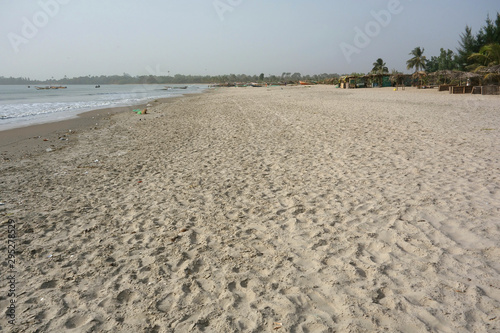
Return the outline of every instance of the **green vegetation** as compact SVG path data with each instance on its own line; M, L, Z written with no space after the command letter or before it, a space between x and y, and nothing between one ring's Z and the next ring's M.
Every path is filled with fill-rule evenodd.
M413 56L412 58L407 61L407 69L410 69L415 68L415 71L424 70L426 69L426 64L427 60L425 56L423 56L424 51L425 49L423 48L417 47L408 54Z
M472 27L466 26L464 33L460 35L458 55L454 58L459 70L467 70L473 68L478 59L470 58L471 55L475 53L479 53L481 48L489 44L500 44L500 13L497 13L497 17L494 23L487 15L486 23L475 36L472 33Z
M16 78L10 77L8 78L0 76L0 85L73 85L84 84L88 85L105 84L202 84L223 83L246 82L256 82L260 81L271 82L307 80L312 81L323 81L340 75L336 74L329 74L325 73L316 75L305 75L303 76L299 73L284 73L280 76L272 75L265 76L264 74L256 75L234 74L214 76L207 76L185 75L177 74L173 76L155 76L151 75L133 76L125 73L122 75L102 76L86 76L70 78L43 80L36 80L28 78Z
M426 68L428 72L434 72L444 70L454 70L458 69L458 64L454 61L456 56L453 51L449 49L445 50L441 47L439 57L431 56L431 59L426 62Z
M499 64L500 34L500 13L497 13L496 21L492 21L487 15L486 25L481 28L475 36L472 32L472 28L468 26L465 27L464 33L460 34L459 47L456 54L449 49L445 51L442 47L439 57L434 56L426 63L428 72L434 72L440 70L456 70L467 71L477 70L482 68Z
M380 58L378 58L373 64L373 68L371 72L374 74L378 74L387 73L389 72L388 67L386 67L386 63Z
M459 47L456 53L449 49L446 50L441 47L439 56L431 56L430 60L423 55L425 48L418 47L414 48L409 54L413 57L407 61L407 69L414 69L415 71L424 70L429 73L440 71L451 71L455 70L466 71L480 71L488 67L496 65L500 65L500 13L497 13L496 21L492 21L487 15L486 25L481 28L475 36L472 32L472 28L468 26L465 27L465 32L460 34ZM373 68L372 73L376 72L376 68L378 68L378 59Z
M415 71L424 70L428 72L447 71L459 70L462 71L480 71L492 66L500 64L500 13L497 13L497 17L494 22L487 16L486 23L475 36L472 32L472 28L468 26L465 27L465 32L460 34L459 47L456 53L449 49L446 50L441 47L439 56L432 56L429 61L423 54L425 49L417 47L411 51L412 58L407 61L407 69L415 68Z
M500 43L492 43L481 47L478 53L474 53L470 55L468 59L474 62L470 67L476 69L480 67L487 67L491 66L500 65Z

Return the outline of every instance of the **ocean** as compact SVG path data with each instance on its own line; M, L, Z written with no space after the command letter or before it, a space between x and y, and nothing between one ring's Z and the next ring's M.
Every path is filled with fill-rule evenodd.
M35 86L17 85L0 85L0 130L22 127L37 124L58 121L75 117L80 113L87 111L112 107L137 105L160 98L166 98L201 92L209 87L205 85L188 85L186 89L178 89L186 85L168 85L172 88L165 91L165 85L100 85L99 89L92 85L68 85L66 89L57 89L37 90Z

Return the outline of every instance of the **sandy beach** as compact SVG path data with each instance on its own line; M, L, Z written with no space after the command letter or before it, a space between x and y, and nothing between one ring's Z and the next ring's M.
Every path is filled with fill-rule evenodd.
M125 112L98 117L70 132L67 125L40 133L14 132L3 134L0 167L0 198L2 271L9 272L7 238L8 225L15 225L15 297L8 296L10 282L2 276L0 303L3 314L15 298L15 324L4 314L0 319L1 332L472 332L500 332L500 100L498 96L452 95L431 90L354 89L344 90L329 86L264 88L225 88L175 99L149 107L146 116Z

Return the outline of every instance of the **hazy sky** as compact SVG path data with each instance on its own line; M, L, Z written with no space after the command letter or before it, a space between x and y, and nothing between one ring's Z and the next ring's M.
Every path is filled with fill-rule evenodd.
M457 50L459 36L468 24L475 34L484 24L488 13L493 20L500 11L500 0L453 1L449 0L361 0L352 1L318 0L55 0L2 0L0 4L0 76L27 77L38 79L117 74L145 75L190 74L194 75L245 74L279 74L286 72L299 72L303 74L368 72L377 58L383 58L389 68L407 72L405 62L410 58L408 53L417 46L425 48L425 56L439 55L439 48Z

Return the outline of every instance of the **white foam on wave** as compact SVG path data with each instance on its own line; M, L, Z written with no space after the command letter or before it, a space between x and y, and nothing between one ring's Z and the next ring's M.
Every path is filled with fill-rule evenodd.
M73 86L61 91L55 91L45 95L43 91L23 90L19 87L14 99L8 100L9 95L5 93L2 97L7 96L0 104L0 130L28 126L34 124L57 121L75 117L82 112L112 107L142 104L155 99L179 96L183 94L199 92L206 88L205 86L191 86L185 90L164 90L157 87L142 86L108 86L109 91L95 91L94 86Z

